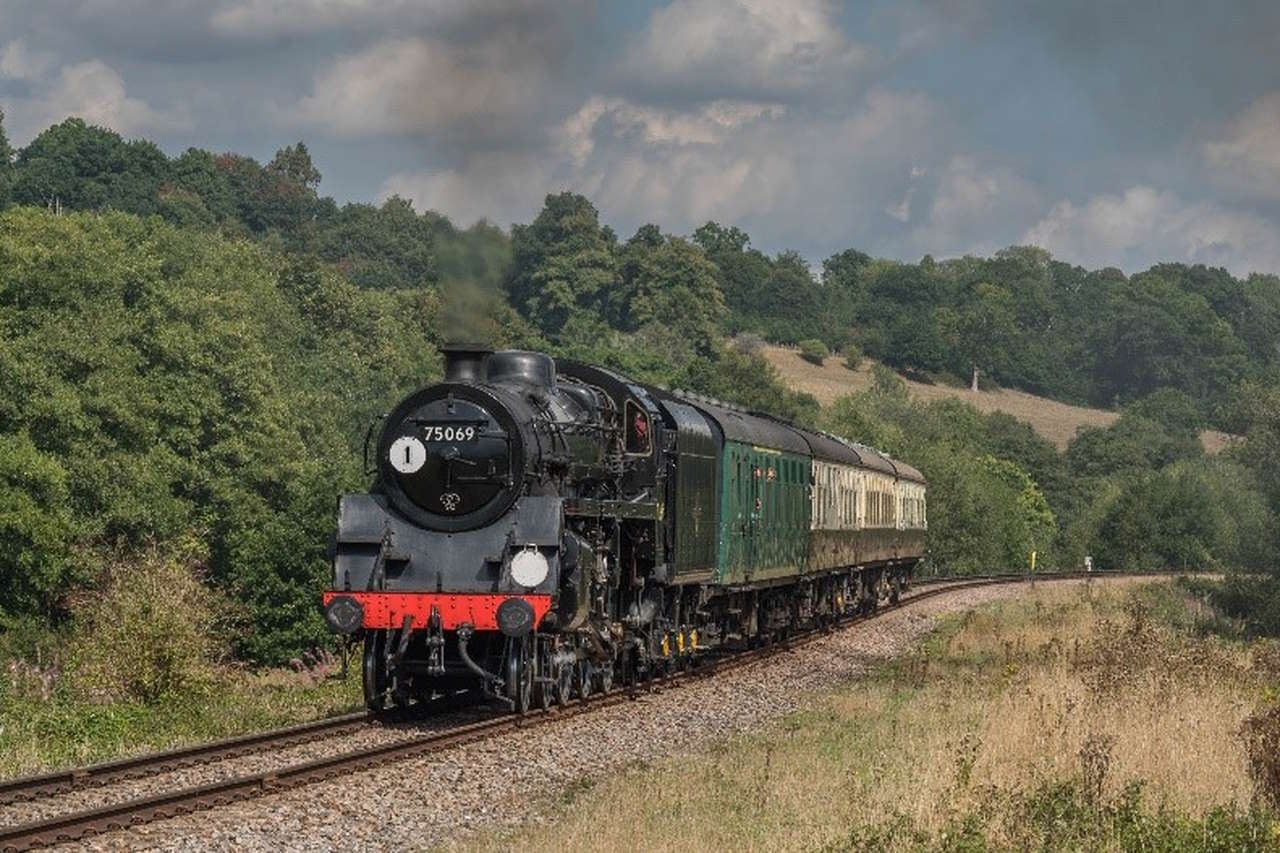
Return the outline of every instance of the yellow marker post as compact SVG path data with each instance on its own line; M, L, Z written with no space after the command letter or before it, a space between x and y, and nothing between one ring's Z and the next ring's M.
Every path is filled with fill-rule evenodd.
M1036 566L1036 562L1037 552L1033 550L1030 555L1030 571L1034 573Z

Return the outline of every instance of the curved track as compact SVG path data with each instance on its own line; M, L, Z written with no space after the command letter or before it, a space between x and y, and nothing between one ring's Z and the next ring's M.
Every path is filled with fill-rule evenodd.
M0 805L34 800L40 797L60 795L128 779L135 779L192 766L245 755L264 750L296 745L325 737L344 734L368 723L371 717L363 711L285 728L156 753L134 756L79 768L0 781Z
M920 600L978 586L1097 577L1151 576L1112 572L1060 572L1029 575L994 575L956 579L924 579L914 582L912 591L897 603L866 615L847 619L828 629L812 629L781 642L711 659L691 670L676 672L636 686L622 687L544 711L537 710L524 715L509 713L365 749L349 751L288 766L130 800L14 826L0 827L0 851L19 851L80 839L128 826L222 805L493 737L500 734L552 722L626 702L640 691L734 669L821 639L833 630L842 630ZM349 733L371 722L364 712L173 751L151 754L70 770L0 782L0 803L28 801L185 767Z

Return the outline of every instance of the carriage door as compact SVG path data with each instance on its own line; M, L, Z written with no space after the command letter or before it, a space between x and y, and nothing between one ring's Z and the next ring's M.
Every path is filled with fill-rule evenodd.
M758 458L754 454L748 458L746 473L749 483L747 508L749 515L747 545L746 575L749 580L758 567L761 558L762 497L763 471Z
M729 530L729 547L726 559L726 568L724 578L726 582L737 582L749 572L751 531L750 488L750 463L740 448L731 448L728 453L727 478L730 482L727 490L726 517Z

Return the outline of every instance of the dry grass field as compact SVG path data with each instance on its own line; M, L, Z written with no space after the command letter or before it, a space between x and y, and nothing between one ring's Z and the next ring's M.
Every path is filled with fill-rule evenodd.
M1008 389L973 392L966 388L927 384L903 378L910 392L916 398L927 402L944 399L958 399L971 404L983 412L1005 412L1031 425L1035 431L1063 450L1081 426L1107 427L1119 417L1115 412L1071 405ZM874 361L865 358L857 370L849 370L838 356L829 357L821 367L804 361L796 350L778 346L765 346L761 352L791 389L811 394L825 406L839 397L871 388ZM1228 434L1207 429L1200 434L1207 452L1216 453L1232 440Z
M515 837L483 838L481 848L551 850L1280 850L1280 824L1252 772L1242 729L1247 719L1276 704L1280 657L1274 644L1248 646L1201 635L1189 599L1172 584L1162 582L1128 587L1044 590L954 618L916 653L878 668L868 681L816 699L810 710L788 717L773 730L576 788L541 826Z

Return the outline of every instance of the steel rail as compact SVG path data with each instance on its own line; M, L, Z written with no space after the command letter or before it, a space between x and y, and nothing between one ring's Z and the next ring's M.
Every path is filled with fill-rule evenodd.
M682 670L637 684L619 686L606 693L522 715L510 713L422 736L320 758L298 764L7 827L0 827L0 851L19 851L76 840L101 833L273 793L490 738L497 734L536 727L624 703L653 688L660 688L737 669L804 646L921 601L949 593L977 587L1059 580L1086 580L1094 578L1149 577L1183 573L1144 573L1095 571L975 576L953 579L933 578L915 582L912 587L925 587L871 613L845 619L829 627L808 629L787 639L737 653L710 659L692 669ZM102 767L146 760L148 756L98 766ZM235 740L261 740L272 733ZM174 752L195 752L199 747Z
M136 779L169 771L259 752L265 747L291 746L309 742L321 738L356 730L370 722L372 716L362 711L286 727L159 752L136 755L91 765L0 781L0 805L29 801L41 796L60 795L127 779Z

